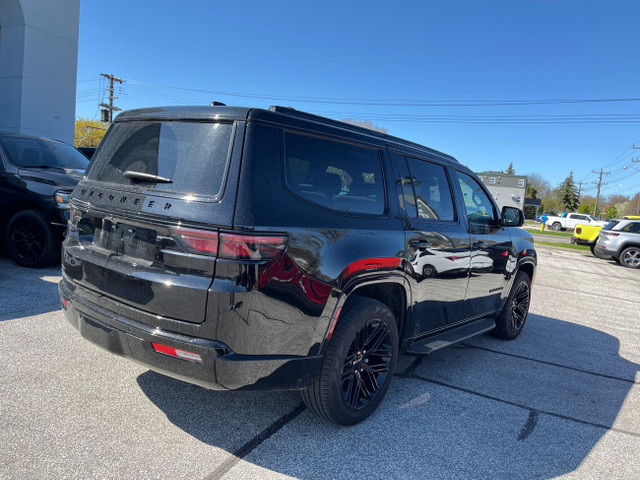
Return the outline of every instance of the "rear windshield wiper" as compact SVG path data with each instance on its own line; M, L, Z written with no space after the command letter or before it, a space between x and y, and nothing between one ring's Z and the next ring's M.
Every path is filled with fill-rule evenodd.
M157 175L135 171L128 170L123 173L124 177L134 180L141 181L156 183L174 183L170 178L164 177Z

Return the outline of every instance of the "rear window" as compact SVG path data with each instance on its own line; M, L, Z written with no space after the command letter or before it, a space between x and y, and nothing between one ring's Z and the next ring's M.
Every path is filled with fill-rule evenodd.
M602 229L603 230L611 230L620 222L617 220L607 223Z
M198 196L217 197L222 193L230 154L233 125L229 123L213 123L170 121L162 122L127 122L115 123L94 159L86 177L91 180L143 188L147 190L162 191ZM154 182L153 176L160 180Z
M311 136L285 133L285 178L288 189L295 195L315 204L337 211L360 214L379 215L385 212L385 197L380 152L375 149Z
M14 136L8 136L6 137L0 137L0 143L7 154L11 163L17 167L78 169L85 170L89 163L88 159L82 154L74 148L66 144L43 139Z

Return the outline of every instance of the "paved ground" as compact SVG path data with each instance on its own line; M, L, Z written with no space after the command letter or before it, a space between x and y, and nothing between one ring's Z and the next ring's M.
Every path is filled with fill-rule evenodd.
M317 479L459 478L522 479L557 477L581 479L640 478L640 273L580 252L539 247L540 260L531 312L523 334L514 342L501 342L486 335L421 359L403 358L385 401L373 417L358 426L343 429L322 422L303 409L297 393L216 393L173 380L103 351L81 339L59 312L56 288L58 269L36 270L21 269L0 255L0 478L31 479L71 478L200 479L286 478Z

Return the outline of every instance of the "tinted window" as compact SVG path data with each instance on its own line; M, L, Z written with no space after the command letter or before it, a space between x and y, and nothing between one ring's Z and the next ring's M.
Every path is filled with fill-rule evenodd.
M413 195L405 195L406 208L411 216L423 219L454 221L455 212L450 188L444 167L440 165L410 157L406 158L411 177L409 181L403 180L404 185L410 184L413 189Z
M88 172L89 179L118 184L139 186L149 189L179 193L217 197L221 192L224 183L229 155L233 128L232 124L184 122L124 122L115 124L109 133ZM166 178L172 182L155 183L125 176L125 172L138 172Z
M87 158L74 148L66 144L42 139L8 136L6 137L0 137L0 143L8 155L10 162L14 165L20 167L33 167L40 168L44 167L78 169L85 170L89 163Z
M458 177L464 200L466 212L472 229L485 229L497 223L497 218L494 209L493 204L486 193L475 179L464 173L460 172L456 172Z
M608 223L601 229L604 230L610 230L614 228L614 227L620 222L616 220Z
M339 211L367 214L383 214L385 207L385 200L381 160L378 150L310 136L285 133L285 179L288 189L297 196L324 207Z
M621 230L622 231L633 233L640 233L640 222L633 222L635 223L630 223L623 227Z

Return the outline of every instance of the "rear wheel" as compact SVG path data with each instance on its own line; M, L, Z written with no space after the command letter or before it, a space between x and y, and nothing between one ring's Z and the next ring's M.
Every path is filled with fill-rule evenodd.
M6 248L17 264L22 266L35 268L48 265L54 261L56 256L56 251L53 232L47 219L42 213L36 210L25 210L15 214L8 223L5 233L5 240Z
M621 265L630 268L640 268L640 247L633 246L629 247L622 251L619 258Z
M353 297L344 309L328 346L320 373L310 387L302 392L302 398L309 409L318 415L334 423L342 425L352 425L365 419L374 412L384 397L391 381L398 355L398 335L395 319L391 311L382 302L362 297Z
M560 223L558 222L556 222L552 224L551 229L555 231L559 231L562 230L562 227Z
M515 278L510 294L502 310L496 319L496 328L490 333L495 337L507 340L515 339L521 332L527 318L530 304L531 290L531 284L529 276L524 271L518 271Z

